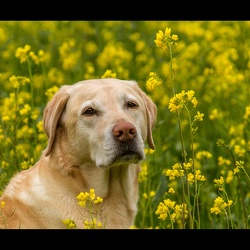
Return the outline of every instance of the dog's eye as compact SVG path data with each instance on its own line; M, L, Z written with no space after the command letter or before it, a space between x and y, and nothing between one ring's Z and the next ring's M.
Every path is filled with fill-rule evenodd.
M96 114L97 111L92 108L87 108L83 111L82 115L90 116Z
M137 108L139 105L135 102L128 102L127 105L127 107L131 108L134 109L132 108Z

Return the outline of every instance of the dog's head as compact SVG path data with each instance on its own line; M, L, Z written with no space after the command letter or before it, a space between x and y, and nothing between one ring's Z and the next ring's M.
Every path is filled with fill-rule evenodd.
M77 163L92 162L99 167L107 167L138 162L144 159L144 143L147 141L150 148L154 149L155 147L152 135L152 130L156 122L157 110L156 106L152 101L139 87L135 81L122 80L110 78L104 79L88 80L79 82L73 85L66 85L62 86L45 108L43 120L44 129L48 137L48 145L44 152L47 157L53 151L54 147L60 148L63 154L68 155L72 158L77 159Z

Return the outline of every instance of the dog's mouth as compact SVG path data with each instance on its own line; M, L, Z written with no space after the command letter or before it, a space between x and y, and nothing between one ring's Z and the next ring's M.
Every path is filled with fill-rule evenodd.
M113 160L113 164L111 165L119 165L126 164L137 163L142 160L144 159L144 154L138 150L132 149L125 149L117 153Z
M136 164L138 163L145 158L144 149L144 144L142 143L137 142L133 141L125 141L117 143L119 142L114 143L106 144L105 150L106 160L104 164L98 164L99 167L108 167L123 165Z
M140 155L139 152L131 150L126 150L124 151L116 157L117 159L121 158L125 158L129 159L132 158L136 158L141 159L142 155L141 157L141 153Z

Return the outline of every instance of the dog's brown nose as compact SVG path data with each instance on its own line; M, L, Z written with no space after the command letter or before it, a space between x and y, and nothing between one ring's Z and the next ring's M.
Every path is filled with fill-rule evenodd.
M136 133L136 129L134 125L132 123L128 122L121 122L117 124L113 127L113 134L115 138L121 141L126 141L131 140L135 137Z

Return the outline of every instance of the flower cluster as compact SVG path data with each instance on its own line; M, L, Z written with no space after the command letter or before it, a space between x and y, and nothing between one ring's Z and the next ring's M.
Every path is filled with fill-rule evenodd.
M223 191L224 189L223 185L224 187L224 180L223 176L220 176L220 179L214 179L215 187L217 187L219 191Z
M19 47L17 48L15 56L20 59L20 63L22 63L26 62L29 58L29 57L33 60L36 65L38 65L45 60L45 54L43 50L39 50L37 55L32 51L31 50L31 46L27 44L22 48L23 47Z
M181 93L175 94L173 98L171 98L169 104L168 109L169 107L170 112L176 112L177 110L181 111L187 104L191 102L192 103L194 108L198 105L198 101L197 100L195 96L194 98L194 93L196 93L192 90L188 91L184 91L184 89ZM196 119L201 120L201 118L204 116L200 114L198 114L196 118Z
M184 171L181 164L179 163L177 163L173 165L172 168L173 169L167 169L166 172L166 176L170 177L169 178L169 180L175 180L176 177L180 177L184 176Z
M116 78L117 76L118 75L114 72L111 71L113 70L107 69L104 74L103 74L101 78Z
M155 89L155 87L160 86L162 83L162 81L158 78L156 73L154 72L150 72L150 78L147 80L146 85L147 90L151 91Z
M88 205L87 208L89 211L91 218L90 220L84 220L83 222L85 230L86 229L91 229L102 228L103 226L101 222L97 222L96 215L97 217L97 212L95 212L94 207L95 204L104 202L103 201L103 198L96 196L95 191L94 189L90 189L90 191L88 192L80 192L78 196L76 197L78 201L78 205L79 205L82 207L86 207L86 205ZM76 222L69 218L65 219L64 218L63 222L67 229L77 228Z
M154 41L157 47L158 47L163 50L164 54L168 49L170 45L172 47L177 46L177 44L178 36L173 34L172 36L171 33L171 28L166 28L164 33L161 29L156 35L156 39Z
M4 209L5 205L5 202L3 200L1 203L1 209Z
M63 222L66 227L66 229L72 229L77 227L75 222L71 219L66 219L64 220L63 221Z
M217 197L214 201L214 205L210 210L211 213L215 213L217 215L221 213L222 211L226 212L226 211L233 203L232 199L227 202L226 203L222 197Z
M195 170L195 174L191 173L189 173L187 179L189 183L192 183L196 181L196 180L199 181L205 181L206 179L204 175L202 175L200 170Z
M176 204L176 202L169 199L166 199L162 202L160 202L155 213L158 217L159 219L164 220L167 218L169 218L173 223L178 217L182 217L184 213L186 218L188 213L186 204L184 203L180 205Z
M94 189L90 189L90 190L89 194L88 192L81 192L77 197L78 201L79 199L78 203L81 207L85 207L87 202L93 203L95 204L103 202L103 198L102 198L98 196L96 197Z
M85 220L84 223L84 229L101 229L103 226L101 222L97 222L96 219L97 218L94 218L90 221Z
M30 83L30 79L26 77L22 76L16 76L14 75L10 77L9 80L13 87L13 88L18 89L19 89L19 88L22 84L23 86L29 83Z

